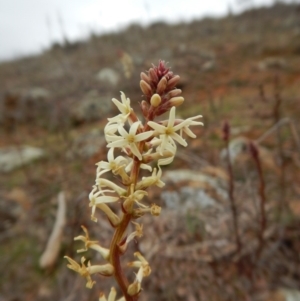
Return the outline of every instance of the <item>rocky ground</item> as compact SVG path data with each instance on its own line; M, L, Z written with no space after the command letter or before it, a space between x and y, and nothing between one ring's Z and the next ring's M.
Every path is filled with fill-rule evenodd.
M85 289L84 279L66 268L65 253L78 259L73 238L81 233L80 225L86 225L93 237L108 246L112 228L99 216L98 224L91 222L87 196L94 182L96 162L106 159L106 148L102 130L108 117L115 115L116 111L111 102L112 97L119 98L119 92L123 90L137 109L142 98L139 83L139 75L161 59L167 61L173 72L181 76L180 88L186 101L177 112L182 118L202 113L205 126L195 131L198 138L191 141L189 149L180 148L177 159L164 170L165 188L149 190L149 202L154 201L163 207L161 217L144 217L144 236L132 249L143 251L152 268L152 274L144 283L140 300L190 300L300 300L300 124L300 6L278 4L270 8L251 10L237 16L230 16L220 19L207 19L172 26L161 22L146 28L133 25L121 32L102 36L91 35L89 41L56 45L39 56L25 58L0 64L0 201L0 301L35 300L97 300L100 289L107 291L111 283L109 279L101 278L92 290ZM41 258L54 225L59 219L61 224L56 253L52 252L52 260L48 265ZM228 148L222 138L222 125L226 119L230 123L231 134ZM267 219L266 227L262 230L260 209L262 201ZM262 173L258 172L253 144L257 146ZM228 149L233 172L228 171ZM237 247L236 228L241 246ZM85 257L95 259L94 254L88 253ZM234 213L232 198L237 209Z

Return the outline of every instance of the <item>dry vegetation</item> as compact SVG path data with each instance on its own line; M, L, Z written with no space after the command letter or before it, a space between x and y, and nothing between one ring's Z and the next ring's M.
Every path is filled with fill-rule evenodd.
M271 8L251 10L237 16L231 16L221 19L206 19L186 24L171 25L156 23L147 28L134 25L119 33L91 37L89 41L55 46L41 55L0 64L1 147L28 145L44 149L47 154L44 158L13 171L0 174L0 300L10 301L27 300L97 300L99 291L108 290L111 284L109 279L102 278L92 290L84 288L84 280L67 269L63 258L65 254L76 258L76 245L72 238L80 233L80 225L85 225L93 237L107 245L112 232L105 219L99 219L101 230L90 219L87 196L94 181L95 163L106 158L106 150L101 132L107 118L114 113L109 104L112 97L118 97L121 89L137 107L142 98L139 88L139 73L160 59L168 61L173 70L182 77L181 86L186 101L179 112L183 117L202 113L205 126L199 130L188 151L180 149L179 159L164 170L188 169L223 179L228 187L228 196L220 197L206 182L201 188L216 199L217 205L198 210L171 209L166 206L159 192L154 190L149 193L149 199L161 204L163 211L159 218L148 217L144 219L144 238L132 248L141 249L154 271L144 284L141 300L171 301L176 300L285 300L284 291L300 290L300 125L300 5L277 5ZM67 209L59 255L53 264L45 269L40 268L39 261L53 228L57 207L57 196L61 190L65 192ZM220 151L226 147L223 123L227 119L231 130L229 141L239 136L244 141L240 155L232 166L232 172L226 167L228 162L220 159ZM103 68L112 68L120 78L117 84L97 80L95 75ZM87 116L78 115L76 109L92 95L100 98L100 115L93 103L86 110ZM122 60L127 53L132 59L124 73ZM195 187L200 182L184 181L180 185ZM33 88L45 89L37 97L29 91ZM179 185L171 184L165 188L169 191L178 191ZM96 144L96 151L85 149L91 142Z

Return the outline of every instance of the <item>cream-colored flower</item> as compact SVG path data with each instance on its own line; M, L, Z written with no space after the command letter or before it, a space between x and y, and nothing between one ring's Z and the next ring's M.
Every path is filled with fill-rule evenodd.
M111 142L106 146L109 147L116 147L123 148L128 146L133 154L140 160L142 160L142 156L137 146L137 143L145 140L152 136L153 132L154 131L149 131L138 134L137 135L137 131L140 125L140 121L137 121L132 124L128 133L123 126L119 126L118 128L118 132L119 132L121 136L110 136Z
M96 164L98 166L96 171L97 177L101 177L101 175L109 171L112 171L113 174L118 174L118 172L121 169L125 168L128 163L128 160L122 156L118 156L117 158L114 158L114 148L110 148L107 155L108 162L104 161L102 161Z
M118 101L117 99L113 98L112 101L117 107L122 114L124 116L128 117L133 110L130 105L130 99L125 97L127 96L121 91L121 101L123 102Z
M87 251L89 248L97 251L101 254L104 259L107 259L109 256L109 250L100 246L98 243L98 241L92 241L90 240L88 230L83 226L81 226L85 234L85 236L81 235L74 238L75 241L81 240L82 241L85 243L85 248L76 251L79 253Z
M136 278L134 282L129 285L127 289L127 293L131 296L135 296L136 295L140 292L141 288L142 274L140 273L139 272L136 276Z
M81 266L75 261L71 258L67 256L63 256L68 260L69 264L66 266L78 273L85 278L86 278L87 282L86 287L88 288L92 288L95 282L91 280L91 275L97 273L98 273L105 276L109 276L113 274L114 273L114 269L112 265L111 264L97 265L91 265L89 261L87 267L84 263L86 259L83 256L81 259Z
M104 130L105 138L107 142L111 142L110 138L114 136L116 133L120 125L124 126L128 118L121 114L120 114L116 116L111 118L108 118L108 122L109 121L104 128Z
M110 203L115 202L119 200L119 197L109 196L104 195L104 193L110 192L109 193L115 192L112 190L102 190L96 191L98 190L97 186L93 186L93 190L90 192L89 196L90 204L89 202L89 207L92 207L92 211L91 218L93 221L97 222L97 218L94 217L96 208L98 204Z
M155 204L151 204L151 206L150 207L142 208L142 207L134 209L133 213L135 217L140 217L144 215L144 214L149 212L151 215L155 216L159 216L161 212L161 207Z
M159 135L160 139L161 139L160 152L163 153L170 141L174 140L178 142L180 144L184 146L188 146L185 140L178 134L175 132L180 130L185 125L181 123L176 125L175 124L175 114L176 108L172 107L170 111L168 122L166 126L157 123L149 120L148 124L151 128L155 130L154 135Z
M143 236L143 226L144 225L133 222L132 222L135 226L135 231L133 232L127 237L125 242L120 246L119 245L120 250L124 253L126 251L127 247L130 242L131 241L137 237L139 238Z
M182 121L182 123L179 123L183 125L183 126L180 130L180 134L182 137L182 132L185 132L187 135L188 136L192 138L196 138L196 136L189 128L190 126L201 125L203 126L204 125L203 123L199 121L195 121L195 119L203 118L202 117L202 115L198 115L193 117L192 117Z
M102 293L100 293L99 300L100 301L115 301L117 293L116 294L116 289L113 287L112 286L110 293L108 297L108 300L106 298L104 294ZM125 301L125 297L122 297L117 300L118 301Z
M111 191L114 192L115 192L120 196L124 196L126 194L126 190L117 185L113 182L106 179L101 178L97 178L99 179L96 179L96 185L98 185L100 191L102 187L107 187L113 190ZM108 190L107 192L112 192L110 191Z
M148 162L157 161L159 166L170 164L173 160L175 156L177 149L176 143L172 139L168 139L168 143L164 146L164 149L161 149L162 139L160 139L156 137L155 137L148 143L148 147L150 147L150 149L147 153L143 154L143 162L148 163ZM152 152L154 147L156 147L156 152Z
M136 237L142 237L143 235L143 225L141 224L137 224L139 223L132 222L135 226L135 231L133 232L127 237L126 242L128 243Z
M151 271L151 269L148 262L146 260L139 252L137 252L133 254L139 259L138 261L130 262L129 261L128 266L132 267L136 267L139 268L138 272L136 275L136 277L133 283L128 286L128 294L132 296L138 294L141 289L141 284L143 277L146 277L150 275Z
M141 254L140 252L136 252L135 251L134 256L138 258L138 261L130 262L127 265L130 267L136 267L140 269L142 268L143 272L142 274L144 278L150 275L151 273L151 269L148 262L147 261Z
M98 203L96 207L104 212L112 225L112 226L116 227L118 226L120 222L120 218L111 210L109 206L103 203L100 203L99 205Z
M154 169L151 176L149 177L143 177L141 181L137 183L136 187L137 191L138 189L140 190L145 189L153 185L155 185L161 188L162 187L166 184L162 181L161 182L162 171L159 165L158 168L158 172L156 167Z
M177 146L174 140L169 138L167 144L164 145L164 149L163 152L160 144L157 148L157 150L160 154L162 151L163 155L166 153L169 155L165 156L164 156L158 160L158 166L162 166L167 165L173 162L175 156L177 151ZM173 155L170 155L171 154Z
M123 207L126 211L131 210L134 203L135 203L140 207L148 207L139 202L145 197L149 194L147 192L143 190L138 190L138 189L133 192L133 193L126 197L125 198L124 196L125 200L123 204Z

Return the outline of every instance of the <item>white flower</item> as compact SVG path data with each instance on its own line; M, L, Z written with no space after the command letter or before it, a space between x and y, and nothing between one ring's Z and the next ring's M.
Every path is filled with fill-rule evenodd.
M162 181L161 182L162 171L159 165L158 168L158 172L156 167L154 169L151 176L149 177L143 177L141 181L137 183L136 187L135 188L136 190L141 189L145 189L149 187L150 186L155 185L161 188L162 187L166 184Z
M105 137L107 142L110 142L110 136L114 136L117 131L119 126L122 125L124 125L127 120L128 119L121 114L118 115L112 118L108 118L109 122L106 125L104 129L104 131Z
M132 262L127 263L129 264L127 265L131 267L136 267L140 269L142 268L143 272L143 277L146 277L150 275L151 271L151 269L148 262L147 261L141 254L140 252L135 252L134 255L136 257L140 260Z
M108 143L109 141L110 143L110 136L114 135L117 131L119 126L125 124L127 120L131 125L132 121L129 119L128 121L128 118L133 111L133 110L130 105L130 99L126 98L125 94L121 91L121 102L114 98L113 97L112 101L117 107L121 113L121 114L111 118L108 118L108 122L109 121L106 125L104 129L105 137Z
M114 287L112 287L108 297L108 300L106 298L104 294L102 293L100 293L99 301L114 301L116 300L116 297L117 293ZM122 297L117 300L118 301L125 301L125 297Z
M162 147L160 144L157 148L157 151L161 153L164 152L168 152L172 154L171 156L165 156L165 157L158 160L158 166L167 165L173 162L175 156L177 151L177 147L175 141L169 137L168 139L168 143L164 146L164 150L162 152Z
M136 189L133 193L126 197L125 198L125 202L124 200L123 206L126 211L131 210L132 210L132 206L134 202L135 203L140 207L148 207L140 202L144 197L148 195L148 194L146 191L142 190L138 190Z
M151 215L155 216L159 216L161 212L161 207L155 204L151 204L151 206L149 207L144 208L140 207L141 208L134 209L134 214L139 217L143 215L148 212L152 214Z
M151 271L151 269L148 262L146 260L139 252L134 253L134 254L137 258L138 256L139 261L131 262L128 263L128 266L134 267L138 267L139 269L135 279L133 283L128 286L128 291L127 289L128 294L132 296L138 294L141 289L141 284L143 277L146 277L150 275Z
M176 143L172 139L168 139L168 143L165 145L164 149L161 149L162 140L156 137L154 137L148 144L151 148L147 153L143 155L143 161L146 162L157 161L158 159L158 165L161 165L159 166L170 164L173 160L176 153L177 149ZM156 147L156 152L152 152L153 147Z
M67 256L63 256L68 260L69 264L66 266L69 268L80 274L82 276L86 278L87 282L86 287L88 288L92 288L95 282L96 281L92 281L91 276L91 275L96 273L100 273L101 275L108 276L112 275L114 272L114 268L111 264L97 265L91 265L89 261L87 266L84 265L85 259L83 256L81 259L81 266L75 261L71 258Z
M127 238L126 240L126 244L127 244L136 237L142 237L143 235L143 225L141 224L137 224L139 223L132 222L135 226L135 231L130 234Z
M145 140L152 136L153 132L154 131L149 131L138 134L136 134L138 129L140 125L139 121L135 122L134 122L130 128L129 132L128 132L121 126L118 127L118 132L119 132L121 136L110 136L111 142L106 146L109 147L118 147L122 148L128 146L133 154L140 160L142 160L142 156L136 144L137 143L141 141Z
M133 283L130 284L127 289L127 293L131 296L137 295L140 292L141 288L141 284L143 277L143 270L141 267L138 271L138 274L137 272L136 277Z
M135 226L135 231L128 235L125 242L121 245L119 245L119 247L123 254L125 252L130 241L131 241L136 238L134 237L139 237L139 238L143 236L143 226L144 225L133 222L132 222Z
M175 112L176 108L172 107L170 111L168 122L166 126L159 124L155 122L151 121L148 122L148 125L155 130L155 131L154 135L159 134L162 141L160 147L160 153L162 154L165 149L166 149L167 145L169 142L174 140L178 142L180 144L187 147L187 143L179 134L175 133L183 127L186 126L182 123L175 125Z
M89 248L97 251L101 254L104 259L107 259L109 255L109 250L100 246L98 243L98 241L91 241L89 237L89 234L87 230L84 226L81 226L86 236L80 235L74 238L75 241L80 240L84 242L85 246L85 248L76 251L79 253L87 251Z
M109 171L111 171L115 174L117 174L118 170L124 167L128 164L128 162L123 156L119 156L116 158L114 158L114 148L111 148L108 152L107 156L108 162L104 161L102 161L96 164L98 166L97 171L97 177L99 177L103 174Z
M99 189L95 186L93 186L93 190L90 192L89 197L90 202L89 205L92 209L91 219L96 222L98 220L94 216L97 205L100 204L116 202L119 198L119 197L108 196L104 195L104 193L109 192L115 192L111 190L104 190L96 191Z
M117 185L111 181L102 178L98 178L97 180L96 178L96 183L98 186L100 191L102 187L107 187L111 189L113 190L111 191L108 190L107 192L115 192L120 196L124 196L126 194L126 190Z
M130 105L130 99L125 97L127 96L121 91L121 101L123 102L118 101L117 99L113 98L112 101L117 107L122 114L124 116L128 117L133 110Z
M198 115L187 119L182 122L182 125L185 125L181 128L180 133L181 137L182 136L182 132L185 132L188 136L192 138L196 138L196 136L189 128L189 126L200 125L204 126L203 125L203 123L198 121L194 121L195 119L202 118L202 115Z

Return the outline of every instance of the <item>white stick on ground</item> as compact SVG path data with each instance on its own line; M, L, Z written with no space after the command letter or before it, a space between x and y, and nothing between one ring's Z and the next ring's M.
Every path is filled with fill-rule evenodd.
M54 224L52 232L49 238L45 249L41 257L40 258L39 263L40 267L44 269L50 267L54 265L57 259L59 252L61 244L62 236L66 220L66 207L65 196L64 192L60 192L58 195L58 205L55 223Z

